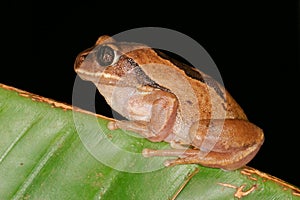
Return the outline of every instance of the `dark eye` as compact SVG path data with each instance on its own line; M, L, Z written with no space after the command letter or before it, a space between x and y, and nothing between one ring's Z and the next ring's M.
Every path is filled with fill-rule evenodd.
M102 66L107 66L112 64L114 60L115 54L114 55L114 51L111 47L107 46L100 46L100 47L97 53L97 59L98 63Z

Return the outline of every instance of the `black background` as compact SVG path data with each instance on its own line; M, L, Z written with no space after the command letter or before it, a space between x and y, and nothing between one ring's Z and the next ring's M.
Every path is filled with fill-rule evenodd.
M85 1L63 5L62 3L34 3L13 1L1 8L8 11L9 15L2 12L2 45L0 82L8 85L63 102L71 104L73 85L76 75L73 69L74 59L79 52L93 45L98 36L105 34L113 35L129 29L148 26L163 27L179 31L191 37L200 43L211 56L217 65L227 89L243 108L249 119L264 130L266 140L260 151L249 165L300 187L300 177L299 150L300 146L299 133L299 73L299 31L297 11L300 5L289 3L245 3L224 3L216 2L208 4L173 3L163 7L159 2L149 1L131 2L101 1L95 2Z

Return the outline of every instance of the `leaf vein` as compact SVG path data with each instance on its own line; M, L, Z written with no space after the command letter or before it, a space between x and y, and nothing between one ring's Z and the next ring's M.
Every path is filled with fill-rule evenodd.
M39 117L37 118L31 123L30 124L30 125L24 128L23 131L21 131L13 141L4 152L1 156L0 159L0 164L1 164L12 150L18 143L23 137L24 136L31 130L29 129L31 129L42 119Z
M60 149L62 144L66 141L70 134L72 134L72 131L63 130L65 129L63 127L61 130L56 133L58 133L62 132L63 133L60 139L55 143L51 145L48 151L44 154L36 165L36 166L28 176L26 180L24 182L18 189L16 192L16 193L12 199L19 199L23 197L27 189L32 185L34 180L45 166L46 166L48 162L56 152Z

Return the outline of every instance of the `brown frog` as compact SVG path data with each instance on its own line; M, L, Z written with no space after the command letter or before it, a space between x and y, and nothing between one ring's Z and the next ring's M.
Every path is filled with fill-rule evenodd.
M195 163L210 167L232 170L242 167L250 161L257 153L264 141L264 135L261 129L248 121L246 116L241 108L226 90L218 83L209 76L194 68L176 61L162 53L143 44L116 41L112 38L104 35L99 38L94 46L84 51L77 56L74 68L78 75L85 80L92 81L111 107L129 120L114 121L108 122L108 129L113 130L118 128L135 132L153 142L158 142L162 141L169 142L172 148L159 150L144 149L142 154L146 157L157 156L168 156L177 157L177 159L165 161L166 166Z

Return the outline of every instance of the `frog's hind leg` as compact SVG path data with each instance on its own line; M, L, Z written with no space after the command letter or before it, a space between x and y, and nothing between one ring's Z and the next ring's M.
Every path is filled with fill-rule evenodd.
M181 148L183 149L164 149L160 150L148 149L143 149L143 151L142 153L144 157L152 157L156 156L165 157L178 157L183 158L185 157L198 155L200 152L200 150L196 149L190 149L184 148L186 149Z
M201 164L199 165L215 168L220 168L226 170L232 170L237 169L243 166L245 164L238 162L233 162L231 161L231 157L232 155L225 153L218 153L214 152L204 153L200 151L197 152L199 153L193 152L189 152L188 150L187 156L176 158L178 159L165 160L164 165L168 167L180 164Z
M169 160L165 161L164 166L171 166L181 164L198 164L209 167L216 168L220 168L226 170L232 170L237 169L243 166L247 163L254 157L258 150L257 146L254 145L253 147L249 147L246 152L245 150L226 152L212 152L214 151L207 152L203 152L198 149L170 149L160 150L144 149L142 154L146 157L160 156L171 157L178 157L177 159Z
M164 164L166 166L171 166L179 164L186 164L199 163L199 159L200 153L201 153L199 149L190 149L184 148L186 149L181 148L183 149L166 149L160 150L148 149L144 149L142 153L144 157L152 157L156 156L165 157L178 157L178 159L166 160Z
M164 165L168 167L180 164L200 164L206 166L208 166L208 163L210 163L209 165L213 167L213 163L211 163L212 160L211 153L203 152L202 152L198 149L191 149L188 148L184 149L166 149L160 150L148 149L144 149L142 153L144 157L153 157L157 156L164 157L179 157L176 159L165 160ZM214 166L217 167L221 167L219 166Z

